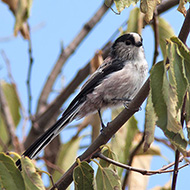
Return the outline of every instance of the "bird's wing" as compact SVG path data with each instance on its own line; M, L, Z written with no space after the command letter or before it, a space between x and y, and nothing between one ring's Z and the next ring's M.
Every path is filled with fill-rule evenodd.
M111 61L109 56L103 63L91 76L82 87L80 92L79 93L73 100L65 111L62 116L65 117L65 115L70 115L70 111L73 110L73 107L84 102L86 98L86 95L92 92L96 86L98 86L101 82L104 79L110 74L120 70L124 67L124 61L121 61L116 59Z

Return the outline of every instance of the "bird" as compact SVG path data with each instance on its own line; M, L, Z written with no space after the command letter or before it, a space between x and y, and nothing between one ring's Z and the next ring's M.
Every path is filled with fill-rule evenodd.
M135 96L138 92L142 86L146 78L148 71L148 64L146 60L143 45L143 40L141 35L137 33L132 32L124 34L117 38L111 47L109 53L107 57L99 67L89 78L84 84L79 92L66 109L61 116L54 125L47 130L33 143L26 150L22 155L34 159L60 132L63 128L75 119L79 119L84 117L90 114L98 112L102 126L102 131L105 126L104 126L101 115L101 110L110 107L114 107L121 106L122 104L126 107ZM20 158L15 164L21 169L21 163Z

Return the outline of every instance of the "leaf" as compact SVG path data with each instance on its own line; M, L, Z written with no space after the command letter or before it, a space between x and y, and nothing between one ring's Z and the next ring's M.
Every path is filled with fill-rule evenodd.
M27 190L45 190L45 188L43 184L42 180L38 172L37 173L34 165L31 160L27 157L21 157L22 173L24 180L25 185Z
M184 154L187 153L185 149L187 145L187 143L184 137L182 129L178 130L179 128L178 123L175 123L176 122L175 118L176 114L175 113L174 117L169 109L171 108L173 109L172 105L171 105L175 99L176 98L174 93L172 89L168 83L166 75L166 70L165 70L163 62L159 62L159 63L155 65L151 71L150 81L150 85L152 93L152 100L154 108L156 115L158 118L156 123L163 131L165 135L169 138L170 142L173 144ZM175 127L175 128L168 124L173 124L174 121ZM169 119L169 123L168 122Z
M15 15L16 23L15 21L14 31L15 37L18 33L19 30L25 39L29 39L30 37L28 26L27 22L26 22L29 17L30 13L31 6L32 4L32 0L17 0L13 1L9 0L3 0L5 3L9 5L10 9L13 13Z
M145 20L148 24L150 20L152 20L155 9L158 4L160 4L160 0L141 0L140 5L141 13L142 11L145 15Z
M151 144L154 140L154 136L156 123L157 119L156 115L154 111L152 100L152 93L150 89L149 95L147 101L145 117L145 129L144 134L145 132L144 147L144 151L146 152L150 146Z
M132 4L133 5L137 5L135 4L139 1L137 0L114 0L114 2L119 13L123 10L126 8L124 7L128 7Z
M94 56L90 62L91 68L91 73L95 72L99 66L103 63L102 51L100 50L96 52Z
M76 159L77 155L77 152L79 147L80 141L82 137L79 138L73 139L72 139L66 143L61 145L61 146L58 156L57 154L57 158L56 165L58 166L64 171L66 171L72 164ZM56 171L53 173L53 177L56 182L62 175L60 172Z
M20 114L20 103L15 89L14 85L7 83L4 81L0 81L0 84L2 88L4 94L8 104L9 110L10 108L11 115L13 119L15 126L17 126L19 122L21 117Z
M169 41L168 40L167 49L167 56L170 62L169 76L172 76L173 85L170 80L170 84L175 88L177 95L177 106L176 108L177 110L181 108L182 106L184 97L187 90L187 86L188 82L185 72L184 62L184 58L181 55L178 49L177 45Z
M133 115L123 126L123 127L119 129L119 130L112 139L110 144L111 150L115 153L117 157L119 162L124 163L125 163L128 158L130 155L130 153L134 137L138 132L137 121ZM121 109L116 109L112 111L112 118L114 118L119 113ZM121 176L123 171L123 168L118 167L118 172L119 176ZM119 149L118 147L119 144Z
M22 175L21 174L17 167L15 165L14 161L11 157L6 155L7 154L1 153L0 154L0 189L5 189L10 190L8 189L21 190L25 190L25 187Z
M154 108L155 113L158 118L156 124L164 130L164 128L167 124L167 109L166 104L162 93L163 79L164 72L165 74L163 62L159 62L152 68L150 78L150 83L152 95L152 100Z
M179 5L177 9L177 10L183 14L184 16L185 18L187 13L185 6L184 6L187 2L189 0L181 0L179 1Z
M7 131L6 125L5 125L1 115L1 112L0 114L0 128L1 134L0 138L5 145L7 145L7 144L9 140L9 135ZM3 144L1 144L0 147L0 151L3 151L4 149Z
M73 174L74 183L75 187L75 190L94 190L94 179L93 181L94 172L93 168L85 161L84 161L80 163L79 164L77 167L75 167Z
M174 31L170 25L164 18L158 17L158 27L159 39L159 43L162 53L163 57L167 56L166 55L166 39L168 39L172 37L173 35L174 37Z
M112 149L107 149L105 150L104 150L102 154L107 157L113 160L117 161L117 158L114 152L112 151L110 150ZM103 167L109 167L111 165L110 162L108 162L102 159L101 158L99 164ZM116 171L116 167L114 164L112 168L115 170L113 171Z
M141 13L139 8L133 8L135 9L131 10L127 24L127 28L126 32L128 33L129 32L135 32L141 34L142 29L143 25L143 18L142 13Z
M186 96L186 100L185 109L186 117L185 118L187 130L189 142L190 144L190 88L189 86L187 92Z
M100 190L98 189L105 190L110 190L108 189L113 190L111 189L115 190L119 190L123 189L121 187L121 182L119 177L115 171L110 168L106 168L98 167L97 173L96 175L96 179L97 189Z
M128 180L128 190L139 190L143 189L141 190L147 189L147 186L149 178L148 177L141 174L137 172L130 172ZM145 155L143 156L135 156L132 163L132 167L144 169L149 170L150 168L151 163L152 159L152 156L149 156Z

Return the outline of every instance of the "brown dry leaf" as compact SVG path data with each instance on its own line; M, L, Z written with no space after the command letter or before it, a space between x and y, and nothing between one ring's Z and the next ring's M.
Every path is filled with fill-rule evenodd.
M141 13L142 11L145 15L145 20L148 24L150 21L151 19L152 21L153 15L157 5L160 4L160 0L150 0L152 1L148 0L141 0L140 5Z
M142 190L147 189L147 188L149 177L141 174L140 173L131 171L129 175L128 184L128 189L131 190ZM136 155L133 160L132 165L132 167L143 169L149 170L150 168L151 163L153 155ZM140 133L136 134L133 143L134 146L138 144L142 137L142 135L143 134ZM153 147L152 145L151 147Z
M100 50L96 52L94 56L90 62L91 66L91 73L95 72L99 66L103 63L102 51Z
M187 12L185 6L184 6L187 2L187 0L180 0L179 5L177 9L179 12L180 12L186 17Z
M15 23L14 30L14 34L16 37L19 31L20 31L22 35L25 39L29 39L30 38L29 29L27 22L26 22L29 16L30 12L31 4L32 4L32 0L13 0L15 1L9 0L3 0L9 7L11 11L12 11L14 15L16 20Z
M129 175L129 179L128 180L129 184L128 189L131 190L142 190L147 189L147 188L149 177L136 172L131 171ZM150 169L151 159L152 161L152 156L148 155L144 156L144 155L140 156L135 156L133 160L132 167L141 168L141 169L145 169L149 170Z

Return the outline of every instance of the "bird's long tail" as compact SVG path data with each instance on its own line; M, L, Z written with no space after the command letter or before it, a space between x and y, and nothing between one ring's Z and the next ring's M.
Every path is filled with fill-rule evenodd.
M80 106L80 105L75 104L71 109L67 110L66 111L58 121L51 127L32 144L23 154L23 156L26 156L30 158L31 159L35 158L40 152L43 149L57 136L64 127L74 119L77 113ZM20 159L16 161L16 164L21 171L21 163Z

